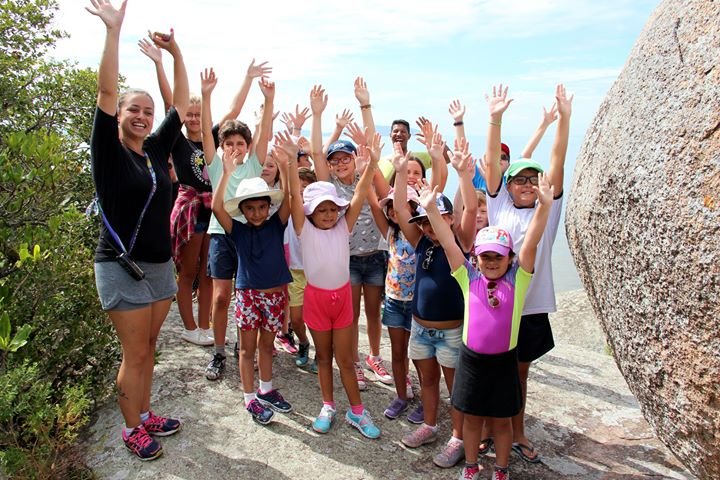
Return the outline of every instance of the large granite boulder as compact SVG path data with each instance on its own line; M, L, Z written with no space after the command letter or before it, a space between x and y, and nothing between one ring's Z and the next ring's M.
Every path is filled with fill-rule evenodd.
M720 479L720 1L665 0L654 12L589 129L578 159L566 215L567 237L582 280L597 316L601 321L617 363L657 435L699 478Z

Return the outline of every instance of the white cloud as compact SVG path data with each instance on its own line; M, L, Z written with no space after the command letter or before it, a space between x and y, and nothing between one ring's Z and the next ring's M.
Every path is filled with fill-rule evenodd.
M289 111L297 102L306 103L312 83L322 82L331 97L325 117L325 127L330 130L334 114L346 106L358 106L351 89L354 76L364 75L369 82L377 123L386 123L401 115L410 120L423 113L442 122L450 122L446 107L451 99L459 96L469 107L468 117L480 123L485 114L484 93L495 80L477 68L463 68L468 59L455 59L451 49L441 58L427 58L426 63L407 62L404 55L408 49L432 49L442 41L476 42L487 49L511 41L537 41L547 34L582 30L587 27L608 24L608 28L633 16L637 3L629 0L552 0L460 1L440 2L436 0L340 2L325 0L309 2L233 2L225 0L206 0L202 3L185 0L129 1L122 37L121 70L130 85L147 88L159 99L151 63L137 49L136 43L149 28L163 30L174 27L185 58L193 91L199 90L198 71L207 66L214 66L220 80L212 105L217 116L233 96L252 57L270 62L274 69L272 77L278 82L277 108ZM548 105L554 82L579 83L588 98L602 97L624 60L624 56L612 67L579 68L572 57L547 53L552 60L519 62L523 70L505 79L527 94L518 97L514 115L523 123L517 127L524 133L534 124L541 105ZM75 59L83 66L97 66L105 31L101 21L83 10L90 0L59 0L58 26L71 34L71 38L59 43L55 56ZM252 89L245 111L250 113L262 100L257 88ZM166 69L170 74L171 62L167 58ZM240 117L247 121L251 117L245 113ZM458 66L450 73L447 65Z

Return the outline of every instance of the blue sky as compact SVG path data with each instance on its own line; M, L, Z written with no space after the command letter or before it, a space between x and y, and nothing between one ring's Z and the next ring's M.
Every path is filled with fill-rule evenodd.
M149 89L159 102L152 63L137 50L136 41L148 31L174 28L188 67L192 90L199 91L199 71L212 65L220 77L212 105L217 116L226 109L251 59L268 60L274 68L273 77L277 84L276 108L285 111L307 102L311 85L322 82L331 97L324 119L324 130L332 130L334 115L347 105L360 115L352 90L354 77L362 75L369 85L376 123L387 126L395 117L413 121L420 114L440 123L442 132L452 133L452 120L446 110L451 100L457 98L467 105L466 126L470 135L484 135L486 123L485 93L497 82L509 84L514 103L505 118L503 134L527 137L536 127L543 105L550 107L555 83L562 82L576 95L571 135L582 137L606 92L622 68L635 40L659 1L635 0L578 0L442 1L437 0L340 2L325 0L309 2L256 2L239 4L228 0L185 1L180 0L129 1L122 37L120 66L130 85ZM97 66L105 31L100 21L84 11L85 0L61 0L57 25L72 35L60 43L54 55L77 60L83 66ZM240 118L248 122L262 99L258 89L254 87ZM170 58L166 58L166 70L171 71Z

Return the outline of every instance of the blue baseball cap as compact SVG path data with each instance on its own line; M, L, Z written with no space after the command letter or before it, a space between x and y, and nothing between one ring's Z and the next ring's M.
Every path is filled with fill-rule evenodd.
M347 140L339 140L332 143L328 148L326 158L329 159L333 154L338 152L342 152L350 154L356 154L357 150L353 143Z
M452 203L446 196L442 194L438 194L436 198L436 204L441 215L446 214L453 214L453 207ZM414 216L409 219L409 223L416 223L421 221L427 218L427 212L421 205L417 209L415 216Z

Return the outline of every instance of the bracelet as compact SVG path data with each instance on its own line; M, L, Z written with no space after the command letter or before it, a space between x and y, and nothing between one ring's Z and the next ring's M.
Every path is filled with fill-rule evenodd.
M369 109L371 108L371 104L367 104L365 105L361 105L360 108L364 110L365 109Z
M490 121L489 123L490 125L499 127L501 126L501 122L494 122Z
M457 126L461 126L465 124L464 123L461 119L460 121L456 121L452 124L457 127Z

